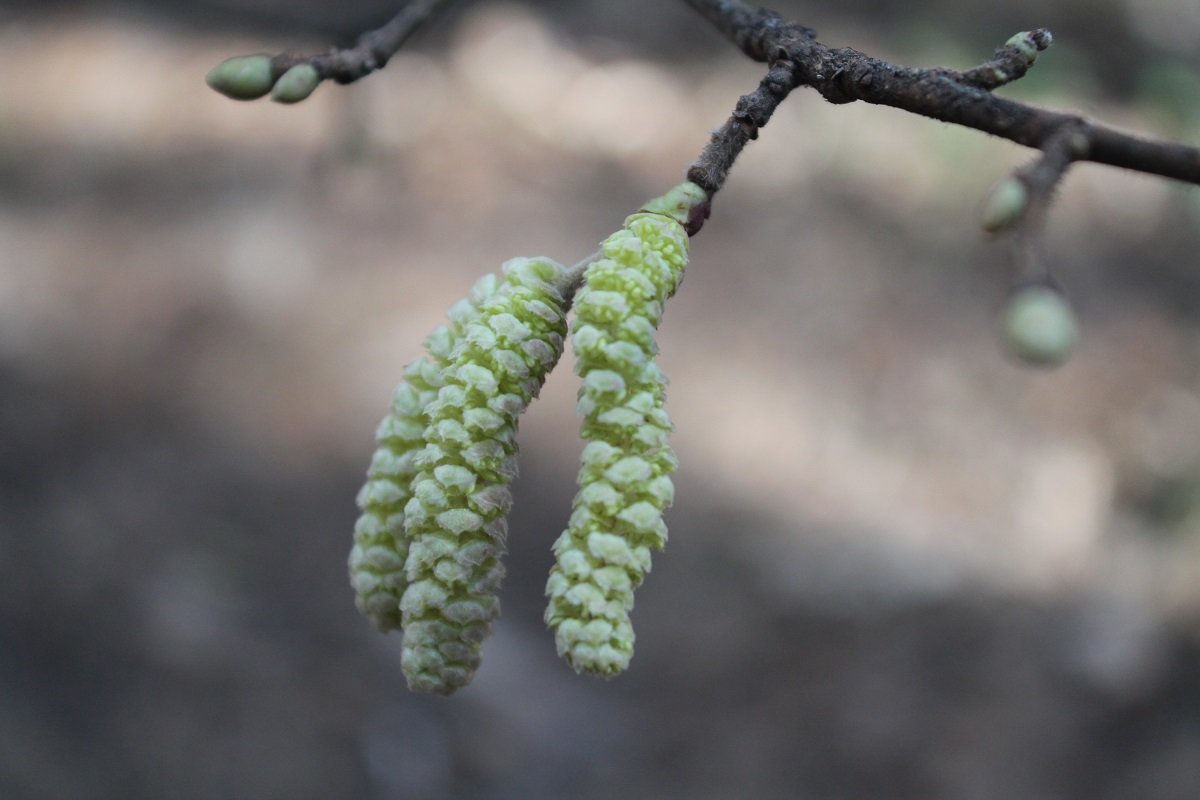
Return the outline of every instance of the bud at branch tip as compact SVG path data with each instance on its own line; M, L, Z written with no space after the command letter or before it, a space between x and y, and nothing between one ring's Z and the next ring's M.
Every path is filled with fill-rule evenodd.
M1016 48L1025 58L1028 64L1032 65L1036 60L1038 53L1048 48L1051 44L1053 37L1048 29L1037 29L1032 31L1024 31L1013 36L1006 42L1004 46Z
M1005 346L1012 355L1028 364L1051 367L1061 365L1069 358L1078 340L1078 328L1075 315L1069 303L1060 291L1047 285L1033 285L1020 288L1010 297L1001 315L1001 337Z
M302 63L294 66L287 70L278 80L271 91L272 100L285 104L292 104L300 102L309 97L319 84L321 79L316 69L310 64Z
M231 98L241 100L251 100L259 98L270 92L275 82L271 61L272 57L264 53L234 57L226 60L211 70L206 77L207 84L215 90Z

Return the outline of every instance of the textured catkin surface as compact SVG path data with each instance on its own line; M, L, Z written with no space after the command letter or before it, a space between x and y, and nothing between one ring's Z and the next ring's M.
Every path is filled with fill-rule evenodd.
M407 366L403 381L396 387L389 412L376 431L377 447L367 473L367 480L357 498L361 514L355 524L354 543L349 558L350 581L355 591L357 608L383 633L401 627L400 600L406 587L405 564L409 550L409 540L404 528L404 509L411 496L411 484L418 471L414 459L424 446L425 417L424 410L436 397L457 342L461 341L469 324L478 316L480 305L496 292L500 282L496 276L489 274L478 281L469 295L451 308L449 313L450 325L437 328L425 341L427 354Z
M664 408L666 379L653 360L657 349L654 338L665 300L676 290L687 262L687 235L679 221L657 213L639 213L628 218L623 228L603 242L602 260L592 265L578 294L572 341L582 382L578 407L583 420L580 433L586 442L581 459L579 486L568 527L553 546L556 560L547 585L546 621L555 631L557 651L577 671L612 677L628 667L635 637L629 617L634 602L633 593L651 567L651 550L663 548L668 534L661 516L674 497L670 476L678 464L667 442L671 426Z
M511 498L508 486L516 474L516 420L539 391L546 375L561 355L565 332L567 270L548 259L517 259L506 263L498 289L479 303L476 314L467 322L436 379L437 394L426 406L422 448L413 452L412 461L417 470L403 514L409 545L400 607L404 632L402 668L412 690L447 694L469 682L480 661L481 645L500 609L497 594L503 575L502 558Z

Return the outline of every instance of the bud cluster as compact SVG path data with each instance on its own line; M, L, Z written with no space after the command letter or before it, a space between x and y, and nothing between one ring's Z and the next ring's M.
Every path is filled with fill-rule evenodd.
M264 54L255 54L229 58L211 70L206 77L206 81L211 88L233 99L242 100L254 100L269 94L277 103L290 104L301 102L313 93L321 81L321 77L316 68L307 62L280 67L272 56Z

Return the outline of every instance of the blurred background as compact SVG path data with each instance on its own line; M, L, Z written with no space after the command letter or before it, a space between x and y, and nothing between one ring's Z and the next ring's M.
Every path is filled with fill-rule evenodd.
M692 266L660 332L681 468L668 548L637 595L637 655L627 675L608 683L572 674L540 622L551 543L567 521L578 454L572 373L564 364L524 420L503 612L474 683L451 699L410 695L399 670L399 636L380 637L354 609L344 564L374 429L405 363L477 276L520 254L582 259L642 201L672 186L760 72L678 1L457 2L377 75L352 87L325 86L299 107L229 101L204 87L206 70L230 54L325 49L389 18L395 2L300 0L0 2L0 798L966 798L1195 800L1200 790L1200 194L1195 188L1088 164L1071 171L1052 214L1045 251L1078 307L1084 336L1076 359L1055 372L1017 368L995 345L995 316L1008 287L1003 248L979 234L974 214L990 185L1032 156L1007 142L864 104L836 107L798 90L741 158L692 252ZM1079 111L1124 128L1200 142L1200 10L1194 0L1084 0L777 2L777 9L820 30L822 41L913 64L971 67L1017 31L1050 26L1057 43L1007 95Z

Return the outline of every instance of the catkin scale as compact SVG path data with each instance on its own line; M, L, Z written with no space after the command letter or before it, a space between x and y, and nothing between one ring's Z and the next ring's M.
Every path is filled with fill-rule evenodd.
M666 299L676 291L687 261L686 211L703 195L699 187L687 182L650 205L658 213L638 213L627 219L623 228L603 242L601 260L590 266L576 298L572 340L581 385L578 401L582 437L587 444L582 452L578 491L568 525L553 547L556 561L546 587L549 602L544 619L555 632L557 652L576 670L610 678L626 669L632 656L634 633L629 617L634 592L651 568L651 551L664 547L668 533L661 515L674 499L671 476L678 464L667 440L672 426L664 409L666 378L653 360L658 350L654 338Z
M447 694L468 683L479 663L481 645L500 609L497 594L504 572L501 562L507 531L505 516L512 502L507 486L516 474L516 420L539 391L546 375L561 355L565 332L567 270L548 259L515 259L504 266L504 278L495 292L478 305L477 314L465 324L438 376L436 395L424 406L423 446L411 458L417 470L403 514L409 547L405 567L406 585L399 604L404 635L401 665L412 690Z

